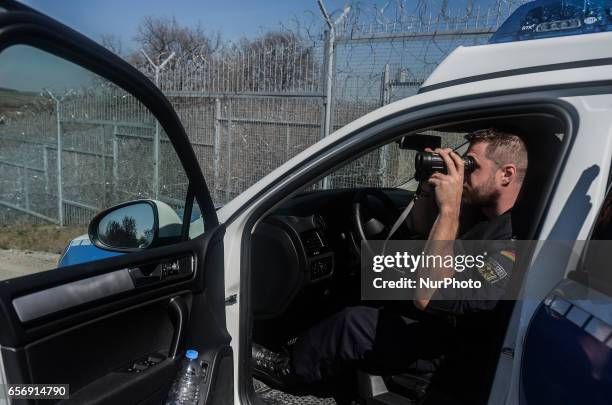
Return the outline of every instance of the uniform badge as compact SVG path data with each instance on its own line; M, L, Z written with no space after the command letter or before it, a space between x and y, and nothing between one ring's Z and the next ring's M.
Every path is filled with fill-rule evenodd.
M498 277L491 264L488 260L487 262L485 262L483 266L477 268L480 273L484 279L488 282L492 283L496 282Z
M493 284L506 277L508 274L501 264L493 258L489 258L482 267L477 268L480 273L485 280L490 283Z
M500 264L494 259L490 258L491 266L496 274L497 278L496 280L491 283L493 283L502 279L506 277L508 274L501 264Z

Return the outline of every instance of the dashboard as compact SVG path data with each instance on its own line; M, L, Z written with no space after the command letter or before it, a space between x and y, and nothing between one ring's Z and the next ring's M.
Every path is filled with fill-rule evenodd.
M253 313L256 319L273 319L286 313L291 306L310 305L329 300L331 294L337 295L359 294L359 284L360 256L357 239L353 230L352 203L358 189L340 189L308 192L297 196L287 202L260 222L255 230L252 240L251 268L252 304ZM396 189L383 190L392 200L399 210L409 202L412 197L412 192ZM352 291L347 292L347 285Z

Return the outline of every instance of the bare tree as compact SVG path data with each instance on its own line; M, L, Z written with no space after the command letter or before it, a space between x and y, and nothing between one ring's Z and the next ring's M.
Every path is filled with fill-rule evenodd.
M112 34L102 34L100 40L101 45L117 55L123 56L123 44L121 38L116 35Z
M173 18L148 16L143 19L138 28L138 32L134 39L157 64L174 51L176 56L168 68L172 69L177 64L181 62L192 61L200 57L208 57L218 50L222 45L221 36L219 32L209 34L205 32L199 24L195 27L188 27L182 26ZM145 66L147 62L139 52L133 52L129 58L130 62L137 66Z
M259 37L252 40L244 38L238 41L233 50L242 60L246 59L251 61L245 69L238 69L246 87L255 91L270 89L280 91L298 87L304 87L320 79L314 73L318 68L312 44L292 32L286 31L284 32L268 32Z

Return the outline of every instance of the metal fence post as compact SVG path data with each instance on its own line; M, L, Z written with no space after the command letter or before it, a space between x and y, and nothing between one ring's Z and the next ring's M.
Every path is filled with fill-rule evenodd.
M44 171L45 189L45 193L47 193L49 188L49 177L48 156L48 150L47 145L43 146L43 163Z
M333 94L334 62L334 46L336 31L336 27L347 15L350 10L350 6L345 7L344 11L340 17L334 21L332 21L324 6L322 0L318 0L318 4L321 12L327 24L329 29L326 36L326 50L325 57L326 63L325 88L326 92L325 101L325 116L323 134L323 138L329 135L331 130ZM322 189L329 189L329 179L327 175L322 181Z
M226 118L227 126L227 137L228 141L227 162L227 178L225 196L225 204L229 201L231 197L232 173L232 133L231 129L232 123L232 98L228 99L227 120Z
M388 180L386 177L386 173L388 164L389 145L385 145L379 149L379 173L381 180L381 186L384 187L388 184ZM383 106L390 103L391 93L390 71L390 67L387 62L384 67L382 78L382 98L381 103Z
M112 202L114 203L117 199L118 184L118 130L116 125L113 126L112 149L113 160L112 164L113 198Z
M23 179L22 177L23 182L25 205L26 210L30 210L29 189L28 167L25 163L23 166Z
M333 77L333 71L334 67L333 65L334 43L334 30L330 29L328 32L327 41L326 65L325 86L326 93L325 102L325 110L324 133L324 137L326 137L330 134L331 126L332 95Z
M286 126L286 136L285 155L285 159L286 161L289 160L290 156L290 137L291 135L290 130L290 126L288 123Z
M160 149L160 134L159 123L155 118L155 130L153 142L153 164L154 168L153 181L153 186L155 199L159 199L159 183ZM175 52L172 52L169 57L164 60L160 65L156 65L149 57L142 48L141 51L148 61L155 69L155 85L159 88L159 75L161 71L168 62L175 56Z
M499 2L497 6L496 21L495 26L498 27L499 27L499 23L500 15L502 11L501 10L501 5Z
M337 54L338 54L334 37L334 42L332 50L331 61L332 71L330 81L329 104L330 106L329 131L328 135L334 132L337 125L336 118L336 109L334 108L336 93L335 95L336 87L335 89L336 70Z
M324 37L325 39L324 43L323 60L323 68L321 71L321 81L323 84L323 91L325 92L325 96L321 100L321 129L320 138L322 139L328 135L327 118L327 108L329 101L327 98L328 74L329 54L330 36L329 31L325 31Z
M63 200L62 185L62 149L63 149L61 133L60 110L60 101L56 98L56 111L57 133L57 156L56 160L57 164L57 175L58 201L58 215L59 225L64 226Z
M381 101L381 106L389 104L390 100L390 77L389 79L390 73L390 68L389 64L385 64L382 77Z
M160 140L159 127L159 123L155 118L155 131L153 141L153 166L154 170L153 177L153 188L155 199L159 199L159 170L160 148Z
M104 126L100 126L102 135L102 146L101 150L102 166L102 173L103 173L102 177L103 199L102 203L105 208L107 205L107 179L106 174L107 176L106 169L106 137L105 135L106 131Z
M56 160L57 166L57 171L56 175L57 179L58 203L58 222L60 226L64 225L63 199L62 180L62 153L63 145L62 147L61 127L60 104L64 99L73 93L72 90L65 93L62 97L58 98L50 91L48 89L44 89L47 93L56 103L56 131L57 156Z
M217 201L217 196L218 188L220 184L219 179L220 151L221 127L221 104L219 98L215 98L215 106L214 129L213 152L214 185L213 186L213 197L216 203Z

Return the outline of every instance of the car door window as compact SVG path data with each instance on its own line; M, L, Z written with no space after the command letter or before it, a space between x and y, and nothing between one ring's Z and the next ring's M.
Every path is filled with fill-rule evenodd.
M102 259L119 254L95 247L87 236L87 225L97 213L107 208L133 200L147 199L159 201L170 207L181 221L186 206L189 182L170 140L151 112L139 101L121 88L82 67L30 46L19 45L7 48L0 53L0 234L1 262L14 264L0 266L0 280L54 268L58 263L62 266ZM191 212L189 237L195 237L205 231L196 201ZM176 233L182 231L180 226L174 228Z

